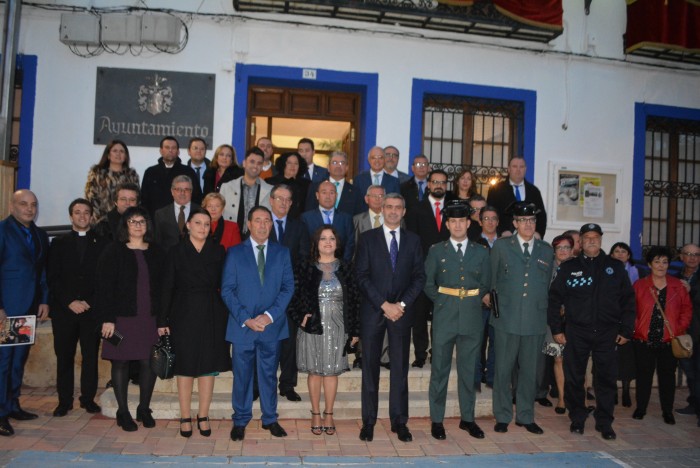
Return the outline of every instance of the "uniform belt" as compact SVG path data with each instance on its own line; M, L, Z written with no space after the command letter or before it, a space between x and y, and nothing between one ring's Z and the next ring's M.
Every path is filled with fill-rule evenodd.
M443 294L460 297L460 298L465 297L477 296L479 293L479 289L450 288L441 286L438 288L438 292Z

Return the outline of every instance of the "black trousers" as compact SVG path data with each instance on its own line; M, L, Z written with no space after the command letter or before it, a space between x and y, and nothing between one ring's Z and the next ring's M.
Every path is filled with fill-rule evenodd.
M89 312L82 314L63 314L51 319L54 338L54 349L57 360L57 390L60 405L71 406L73 402L74 382L74 364L77 344L80 343L82 359L80 385L80 402L85 403L93 401L96 395L98 380L98 353L100 337L96 330L97 324Z
M282 340L281 343L279 368L280 366L279 387L280 392L286 392L295 388L297 384L298 371L296 361L296 350L297 326L292 320L288 318L289 338Z
M660 348L651 348L643 342L633 341L636 365L636 401L637 409L646 412L651 393L654 372L656 371L662 413L672 413L675 395L675 372L678 360L673 356L670 344Z
M420 360L427 360L427 352L430 346L428 327L428 322L432 313L433 303L422 291L414 303L415 317L412 329L412 334L413 338L415 359Z
M570 415L570 420L574 423L584 423L588 415L586 405L584 384L586 369L589 357L592 353L594 368L594 386L596 397L596 409L594 413L596 425L605 428L610 427L614 419L614 399L617 392L617 382L618 364L616 339L619 331L612 326L608 329L580 328L567 323L566 336L567 341L564 352L565 394L565 403Z

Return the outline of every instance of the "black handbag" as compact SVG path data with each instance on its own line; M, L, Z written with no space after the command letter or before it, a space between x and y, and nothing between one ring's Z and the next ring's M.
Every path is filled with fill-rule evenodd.
M170 335L162 335L158 343L155 344L152 349L150 359L150 366L152 371L161 379L171 379L174 375L175 354L172 350L170 339Z

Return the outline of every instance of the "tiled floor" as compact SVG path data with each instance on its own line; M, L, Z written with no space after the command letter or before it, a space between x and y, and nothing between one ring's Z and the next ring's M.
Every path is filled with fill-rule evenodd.
M644 420L638 421L631 418L633 408L618 407L614 427L618 435L617 441L604 441L595 430L593 421L589 419L584 436L570 434L568 417L556 415L552 408L536 407L536 420L545 431L544 435L533 435L511 423L507 434L493 432L494 419L488 417L477 420L487 435L481 441L458 429L458 419L446 419L447 441L437 441L430 436L430 422L428 418L410 419L409 425L414 437L413 443L402 443L392 434L387 420L380 420L376 428L374 442L361 442L358 437L361 420L336 420L337 434L316 436L309 431L310 420L281 419L280 423L288 433L288 438L275 439L255 421L249 424L244 442L234 442L229 439L231 421L212 421L212 437L202 438L196 431L190 439L178 436L178 423L174 420L158 420L155 428L128 433L117 427L114 420L99 415L93 416L76 407L64 418L55 418L51 416L57 400L53 389L26 388L22 399L23 408L41 414L37 420L26 422L12 421L17 434L10 438L0 438L0 466L4 466L25 451L60 452L86 454L110 454L172 456L255 457L293 457L300 459L311 457L441 457L494 454L527 454L597 452L633 454L652 449L700 449L700 430L694 417L678 415L675 427L662 422L656 391L652 394L652 403ZM677 406L684 402L687 390L679 389L676 396Z

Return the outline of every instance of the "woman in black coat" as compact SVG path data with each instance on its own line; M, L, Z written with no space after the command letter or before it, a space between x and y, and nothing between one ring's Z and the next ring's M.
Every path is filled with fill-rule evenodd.
M141 207L131 207L125 211L120 222L117 241L106 247L98 262L96 287L97 291L97 312L102 324L101 334L104 339L102 357L112 361L111 379L118 406L117 423L124 431L136 431L137 427L129 412L128 403L129 363L137 360L140 364L139 382L140 398L136 420L142 422L144 427L150 428L156 425L151 415L150 404L156 377L150 367L150 354L152 346L158 341L156 322L160 304L160 292L162 268L165 258L165 252L153 243L153 229L147 210ZM123 336L120 343L109 340L116 336Z
M244 171L237 163L235 150L231 145L223 144L216 149L211 163L203 175L203 196L213 192L218 193L223 184L242 176Z
M219 293L225 252L224 248L209 237L211 218L208 212L201 208L191 210L187 224L189 235L169 251L163 279L162 309L158 318L159 334L172 334L172 346L176 357L174 371L177 377L178 394L181 414L180 425L180 434L185 437L192 436L192 421L190 412L194 377L198 380L199 407L197 417L197 426L201 435L208 437L211 433L208 414L213 392L214 378L218 373L230 370L231 362L225 337L228 313Z
M307 165L305 160L296 152L289 152L281 155L275 162L275 166L277 170L277 175L266 179L267 183L274 186L280 184L285 184L289 186L292 192L292 198L293 202L290 208L288 216L294 219L298 219L305 210L305 205L307 194L311 181L303 178L307 171Z

